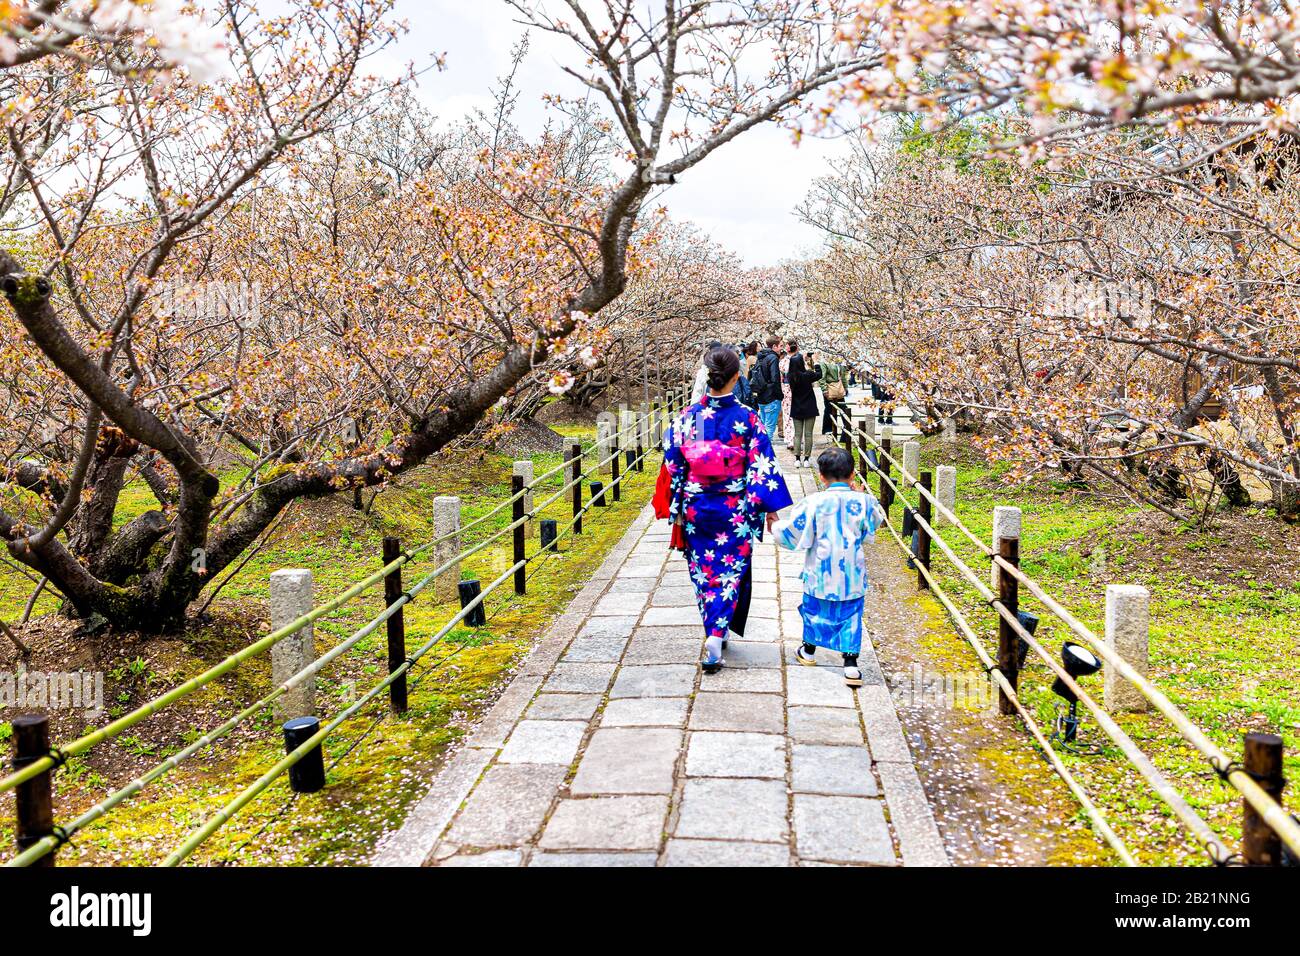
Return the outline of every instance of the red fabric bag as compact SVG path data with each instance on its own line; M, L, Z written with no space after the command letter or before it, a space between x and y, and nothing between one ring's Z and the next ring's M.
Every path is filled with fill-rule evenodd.
M670 514L671 498L671 477L665 465L661 463L661 468L658 475L655 494L652 503L656 518L661 519L668 518ZM674 522L671 527L670 549L685 551L686 541L682 527Z

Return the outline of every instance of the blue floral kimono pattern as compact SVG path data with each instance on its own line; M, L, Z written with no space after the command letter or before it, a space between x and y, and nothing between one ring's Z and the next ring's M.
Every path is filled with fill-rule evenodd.
M664 460L672 482L670 520L681 520L688 545L686 556L706 635L725 639L739 598L739 587L751 561L753 541L761 540L765 513L778 511L793 504L788 488L777 467L770 440L756 413L731 396L707 397L687 408L665 433Z
M803 641L808 644L856 655L861 647L863 601L868 583L863 543L871 540L885 515L874 495L852 490L848 484L836 482L822 492L806 497L788 518L778 523L774 529L779 545L791 550L807 551L803 573L804 595L800 610L804 626Z

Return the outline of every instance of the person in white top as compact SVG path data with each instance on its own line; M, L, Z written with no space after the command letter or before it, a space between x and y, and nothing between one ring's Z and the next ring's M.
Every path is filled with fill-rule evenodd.
M704 363L704 358L715 349L721 347L721 343L717 341L711 341L706 347L701 358L701 362L697 369L692 383L691 404L698 404L704 397L708 390L708 381L709 373Z

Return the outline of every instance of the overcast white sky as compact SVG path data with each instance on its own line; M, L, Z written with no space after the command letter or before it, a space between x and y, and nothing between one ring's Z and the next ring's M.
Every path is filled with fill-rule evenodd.
M798 222L792 210L803 197L812 178L824 171L826 158L842 150L838 143L806 139L796 147L789 133L776 127L763 127L748 132L709 157L664 193L662 200L675 218L696 222L751 266L770 265L817 247L819 234ZM441 119L456 119L477 107L491 106L490 87L508 69L510 49L522 30L501 0L399 0L396 13L410 24L411 32L391 54L394 59L423 66L436 54L447 53L446 71L425 73L420 82L419 96ZM535 133L545 121L544 92L572 92L572 80L562 73L556 58L568 49L553 38L535 35L520 77L522 89L516 119L526 133Z

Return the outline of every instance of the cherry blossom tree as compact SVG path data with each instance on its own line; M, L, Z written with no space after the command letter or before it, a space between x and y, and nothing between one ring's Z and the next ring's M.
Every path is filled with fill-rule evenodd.
M658 395L687 376L698 359L698 344L713 339L735 343L761 335L761 310L750 275L735 255L724 249L696 228L666 220L655 223L638 242L639 268L630 274L627 291L598 314L602 335L596 347L584 351L568 368L575 376L575 384L566 396L576 403L588 405L611 389L630 396Z
M278 17L258 17L241 3L227 3L225 25L236 39L229 49L230 78L213 85L171 83L147 69L110 69L72 54L42 57L4 69L6 156L6 248L0 250L0 284L17 325L5 323L5 361L10 407L6 450L16 482L43 494L49 510L0 515L0 528L11 556L41 573L82 613L96 611L117 622L158 620L143 612L156 609L166 627L203 582L213 504L222 487L196 433L188 432L177 408L202 407L222 394L219 382L187 389L186 376L204 379L207 354L184 355L184 332L146 321L172 262L201 253L236 201L299 144L362 112L378 87L359 75L363 62L397 35L385 2L332 0L302 4ZM148 453L164 508L139 517L106 542L126 461L142 452ZM160 351L173 350L162 377L149 367ZM150 553L164 535L169 543L157 561ZM113 55L133 57L129 46Z
M9 482L27 495L0 515L9 556L41 575L81 614L100 614L117 626L173 629L206 582L231 564L297 500L381 486L492 419L494 408L522 387L564 393L616 314L605 311L636 281L644 216L659 192L729 141L762 123L797 120L802 99L875 63L872 56L832 41L843 6L828 2L609 3L596 14L573 1L563 18L513 3L526 25L561 38L573 52L565 69L589 91L586 100L555 97L556 125L529 142L493 122L441 139L382 104L401 89L365 78L366 62L398 33L387 0L302 0L275 17L229 0L214 27L224 38L230 74L209 84L168 73L163 53L105 41L115 56L138 57L139 70L79 57L80 44L25 58L33 26L8 29L20 52L4 72L7 141L0 284L16 323L4 322L0 368L8 414L0 429ZM135 474L149 483L160 505L113 531L119 490ZM120 29L149 35L149 24L133 21Z
M851 78L845 90L869 112L888 110L924 113L933 127L958 119L1010 111L1027 115L1030 127L1016 140L1023 144L1067 141L1124 127L1185 128L1205 125L1235 136L1294 129L1300 113L1300 64L1294 50L1300 14L1289 6L1221 0L1180 0L1159 4L1054 0L1048 4L1009 0L888 0L862 4L845 32L846 40L880 46L885 58L879 67Z
M1119 135L1078 153L1060 168L1022 167L988 158L986 138L971 129L961 163L931 142L924 149L862 146L835 174L816 184L802 214L833 237L824 256L804 268L805 293L817 306L838 316L844 333L860 340L886 380L929 418L960 417L980 427L989 456L1014 462L1013 478L1044 467L1119 490L1179 517L1204 519L1221 495L1231 504L1272 503L1282 514L1293 514L1300 469L1295 432L1298 393L1293 285L1288 279L1294 248L1292 225L1297 189L1288 144L1257 136L1250 149L1218 153L1189 167L1172 143L1159 156ZM1207 152L1190 142L1186 152L1203 158Z
M225 55L226 38L194 8L179 0L42 0L6 0L0 4L0 68L22 65L56 57L80 65L90 65L119 73L127 71L161 73L181 68L188 78L202 82L224 75L230 67Z

